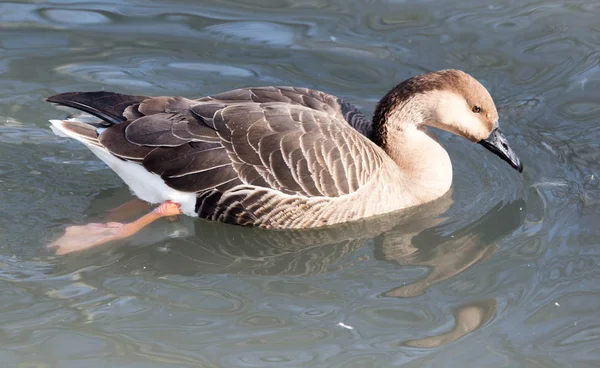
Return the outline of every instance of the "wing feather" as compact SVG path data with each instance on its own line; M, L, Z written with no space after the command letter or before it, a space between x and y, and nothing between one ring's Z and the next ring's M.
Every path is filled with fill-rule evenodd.
M230 165L222 167L214 168L204 172L198 173L175 177L162 177L166 184L174 189L186 192L198 193L221 186L235 182L234 186L242 184L238 177L237 173Z
M112 123L122 121L104 130L98 137L99 142L113 154L123 159L138 162L151 172L158 174L170 187L187 192L204 193L222 192L244 184L278 190L284 193L308 196L339 196L358 190L381 165L380 152L376 146L357 131L368 133L370 126L367 119L354 106L325 93L304 88L282 87L258 87L234 90L195 100L178 97L153 97L116 95L106 94L106 99L118 101L118 106L106 113ZM89 109L101 110L104 102L95 95L75 95L79 100L91 101ZM214 194L204 196L202 211L211 206L216 206ZM242 210L232 208L220 214L228 218L244 215ZM260 203L271 200L264 192ZM71 95L65 95L59 102L65 104Z
M232 165L224 148L217 143L199 142L192 142L175 148L167 147L157 148L146 156L142 163L146 169L152 172L165 177L176 177L194 173L204 172L212 168L227 165Z
M177 147L188 142L190 140L180 138L174 135L172 129L173 124L181 121L182 117L176 114L168 113L156 113L156 114L145 116L135 120L129 124L125 130L125 136L128 141L139 145L155 147Z
M99 135L99 142L114 155L124 159L137 161L141 161L150 153L157 147L149 147L133 143L126 139L125 132L126 129L131 122L127 121L122 123L114 125L107 129Z

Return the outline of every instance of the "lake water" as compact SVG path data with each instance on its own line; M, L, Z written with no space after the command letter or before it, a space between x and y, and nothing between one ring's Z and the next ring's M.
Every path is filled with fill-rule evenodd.
M0 364L4 367L493 367L599 367L600 361L600 5L597 1L415 1L271 0L259 1L89 1L1 1L0 5ZM404 213L308 233L268 232L186 219L156 222L129 240L60 258L45 247L69 224L106 220L112 209L133 198L118 177L79 143L53 135L46 120L65 117L69 113L42 101L58 92L102 89L135 94L201 96L244 86L289 85L316 88L345 98L370 114L379 98L398 82L416 74L446 68L461 68L481 80L497 101L502 128L526 167L522 175L482 148L455 136L439 134L454 163L453 191L434 203Z

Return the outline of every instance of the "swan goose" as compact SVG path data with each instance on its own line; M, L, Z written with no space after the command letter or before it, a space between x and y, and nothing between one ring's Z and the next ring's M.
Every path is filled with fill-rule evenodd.
M498 114L492 97L476 79L459 70L443 70L413 77L397 85L379 101L371 121L351 104L329 94L305 88L285 87L243 88L201 98L135 96L108 92L70 92L49 97L47 101L77 109L100 118L95 123L81 119L51 120L53 130L59 135L73 138L81 142L118 174L136 196L146 202L160 204L154 211L129 224L111 223L68 227L61 238L51 244L58 254L65 254L129 236L160 217L182 214L233 224L274 229L304 229L336 224L390 212L432 201L449 190L452 180L452 167L449 155L429 131L428 126L461 136L490 150L520 172L523 166L498 127Z

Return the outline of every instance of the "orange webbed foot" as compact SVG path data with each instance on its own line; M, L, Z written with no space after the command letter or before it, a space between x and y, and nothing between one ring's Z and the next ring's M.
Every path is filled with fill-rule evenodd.
M124 224L113 222L104 224L94 223L83 225L76 225L67 227L63 236L51 243L48 247L56 249L56 255L62 255L91 248L95 246L113 241L122 238Z
M144 227L162 217L171 217L181 214L180 205L167 200L154 210L135 221L125 224L114 222L109 222L105 224L95 223L67 227L63 236L51 243L48 247L56 249L56 255L62 255L87 249L116 240L128 237L138 232Z

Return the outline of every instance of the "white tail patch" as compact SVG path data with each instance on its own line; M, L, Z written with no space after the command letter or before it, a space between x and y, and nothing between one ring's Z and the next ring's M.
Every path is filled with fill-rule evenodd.
M54 134L61 137L70 137L64 130L63 121L59 120L49 120L52 125L50 127Z
M169 200L180 204L183 213L190 216L198 216L195 212L196 194L178 191L167 186L160 176L148 171L141 165L135 162L124 160L113 155L96 140L76 133L69 128L69 121L82 123L77 119L71 119L67 120L50 120L51 128L56 135L76 139L84 144L100 159L105 163L127 184L134 195L143 200L150 203L162 203ZM100 127L100 132L96 130L99 134L106 129Z
M77 128L81 129L81 126L88 127L90 132L97 132L96 128L90 125L77 119L68 119L66 120L50 120L51 124L51 128L55 134L62 137L66 137L75 139L85 144L89 147L92 146L104 149L95 136L93 137L88 136L80 134L72 129L70 125Z

